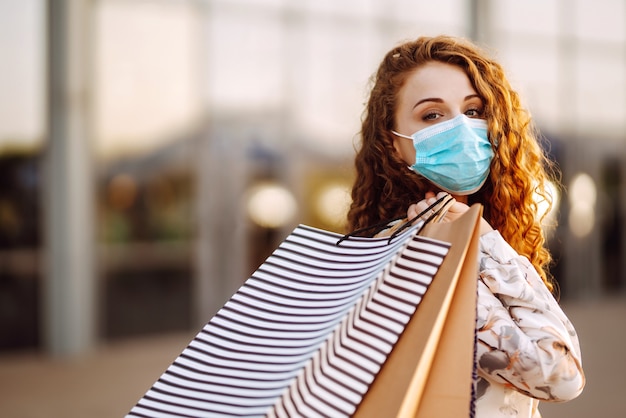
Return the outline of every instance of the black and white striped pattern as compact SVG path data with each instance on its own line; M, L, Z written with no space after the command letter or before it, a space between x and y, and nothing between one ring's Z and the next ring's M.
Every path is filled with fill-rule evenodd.
M413 229L389 243L386 239L353 238L336 246L340 235L300 225L243 285L201 331L130 412L129 416L152 417L190 416L194 417L237 416L251 417L348 416L353 413L415 310L449 248L449 244L417 236Z

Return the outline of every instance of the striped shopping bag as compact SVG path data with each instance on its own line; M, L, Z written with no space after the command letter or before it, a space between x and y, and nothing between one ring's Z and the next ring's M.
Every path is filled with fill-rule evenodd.
M456 222L416 225L391 239L351 237L345 240L338 234L301 225L296 228L211 319L130 411L127 417L317 417L470 416L473 410L472 377L474 371L477 235L481 206L475 205Z

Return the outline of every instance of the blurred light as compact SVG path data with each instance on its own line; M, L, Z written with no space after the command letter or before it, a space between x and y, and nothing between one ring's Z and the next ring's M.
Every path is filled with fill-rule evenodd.
M596 202L597 193L595 183L589 175L585 173L578 173L573 179L570 185L569 199L571 204L574 205L580 202L584 201L593 207Z
M248 214L252 221L261 227L270 228L276 228L284 226L294 218L297 210L297 203L291 192L284 187L278 184L266 182L254 186L249 192L247 200L247 208Z
M593 229L595 222L595 205L597 197L597 189L594 181L588 174L582 173L578 173L573 179L570 185L569 190L570 211L568 219L569 227L573 235L581 238L587 236Z
M571 207L568 220L571 233L580 238L587 236L593 229L595 218L595 212L593 207L585 202L579 202L579 203Z
M322 221L330 225L341 226L345 224L347 212L351 201L350 194L350 189L349 185L337 182L333 182L325 186L319 191L318 196L314 204L317 214Z

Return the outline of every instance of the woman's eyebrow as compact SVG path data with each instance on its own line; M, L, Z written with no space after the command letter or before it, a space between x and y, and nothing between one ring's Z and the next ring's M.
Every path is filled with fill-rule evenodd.
M445 101L444 100L440 98L433 97L431 98L425 98L418 101L413 107L414 110L418 105L427 102L443 103ZM470 94L464 98L464 101L466 101L477 98L478 99L482 101L482 98L477 94Z
M424 98L426 99L419 100L413 107L413 109L419 105L426 102L431 102L442 103L444 102L443 99L439 98Z
M467 101L476 98L481 100L482 102L482 98L477 94L473 94L466 96L464 99L464 101Z

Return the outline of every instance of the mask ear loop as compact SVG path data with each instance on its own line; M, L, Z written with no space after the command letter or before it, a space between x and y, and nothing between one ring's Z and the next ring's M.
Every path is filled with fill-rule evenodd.
M431 214L424 222L420 229L429 222L434 221L438 221L448 211L450 204L455 201L450 195L446 194L439 199L423 211L413 218L403 223L390 237L388 241L388 244L403 231L412 226L412 224L423 216L431 212ZM388 228L391 223L406 219L405 217L400 217L356 230L344 235L337 241L336 245L338 245L349 238L370 230L375 232L371 235L375 235L383 230Z

